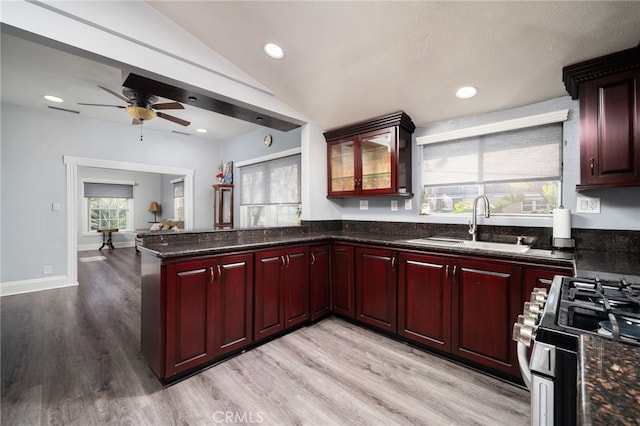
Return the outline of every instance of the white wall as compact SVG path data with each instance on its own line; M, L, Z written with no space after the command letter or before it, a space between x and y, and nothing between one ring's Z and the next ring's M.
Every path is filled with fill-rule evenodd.
M469 220L468 216L456 217L431 215L427 216L419 216L419 203L422 194L420 168L421 149L416 144L416 137L433 134L563 109L569 109L569 119L563 123L563 198L564 207L572 210L572 227L588 229L640 230L640 187L603 189L580 193L574 190L580 179L579 162L579 103L568 96L511 109L445 121L416 129L413 136L412 167L413 191L412 210L404 210L404 199L389 197L368 198L369 209L365 211L359 209L359 199L340 199L333 201L343 208L342 220L380 220L404 222L437 223L456 223L465 224ZM480 223L495 225L514 226L552 227L552 220L550 216L541 218L513 217L492 217L488 219L479 218ZM575 214L577 198L580 195L601 197L601 214ZM398 201L398 211L392 212L389 204L394 199Z
M2 187L2 283L23 280L43 278L43 265L53 265L52 277L66 275L66 191L64 155L190 169L194 169L194 228L210 228L213 219L211 184L215 178L217 161L220 156L219 146L213 142L177 135L146 130L143 143L139 139L140 127L108 123L58 111L33 109L3 103L1 111ZM61 209L57 212L52 212L51 203L60 203Z

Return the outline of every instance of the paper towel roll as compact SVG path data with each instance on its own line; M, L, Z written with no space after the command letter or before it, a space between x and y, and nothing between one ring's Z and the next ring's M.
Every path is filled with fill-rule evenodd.
M571 238L571 209L554 209L552 213L553 213L553 238Z

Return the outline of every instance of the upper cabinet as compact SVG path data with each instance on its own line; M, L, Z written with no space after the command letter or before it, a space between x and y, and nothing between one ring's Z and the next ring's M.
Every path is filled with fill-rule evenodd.
M567 90L573 99L580 99L580 111L581 133L580 139L581 181L576 190L623 186L640 186L640 46L566 67L563 70L563 79Z
M381 195L390 195L411 196L411 135L416 128L410 117L401 111L393 114L329 131L324 133L327 144L328 184L328 197L372 196Z

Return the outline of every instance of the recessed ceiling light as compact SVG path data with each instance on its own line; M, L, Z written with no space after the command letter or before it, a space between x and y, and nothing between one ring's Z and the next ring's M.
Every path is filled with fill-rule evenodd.
M460 99L468 99L472 98L477 95L478 91L477 87L471 86L464 86L456 90L456 97Z
M199 133L207 133L207 129L201 128L199 128L195 130Z
M61 98L56 96L50 95L44 95L44 98L49 101L59 103L61 103L65 101Z
M274 59L281 59L284 57L284 53L283 49L279 46L273 43L269 43L264 46L264 50L266 54L270 57Z

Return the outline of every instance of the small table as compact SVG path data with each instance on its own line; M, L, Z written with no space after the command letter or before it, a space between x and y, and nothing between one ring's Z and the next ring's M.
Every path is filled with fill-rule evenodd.
M112 241L112 233L114 232L118 232L118 229L100 229L96 231L102 234L102 244L98 250L102 250L105 245L109 247L110 249L114 249L114 247Z

